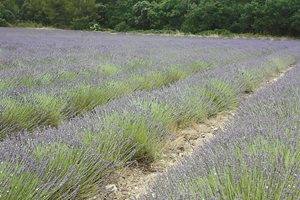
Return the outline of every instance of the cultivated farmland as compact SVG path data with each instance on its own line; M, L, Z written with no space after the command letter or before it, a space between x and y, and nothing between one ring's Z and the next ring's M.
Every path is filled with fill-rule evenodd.
M186 157L165 173L157 177L157 181L150 183L147 191L139 197L144 199L299 199L299 165L300 87L299 76L300 42L295 40L268 40L233 38L210 38L186 36L135 35L53 30L11 29L0 28L0 153L0 199L70 199L105 198L107 184L112 182L116 171L134 162L143 165L148 165L160 159L165 145L174 139L176 131L204 121L220 113L228 111L235 112L235 118L207 144L198 147L191 157ZM280 80L273 80L281 74Z
M181 163L169 170L169 172L159 177L157 181L149 189L146 195L140 199L224 199L299 199L300 195L300 190L299 186L300 182L299 176L300 156L299 150L300 146L300 86L300 66L298 63L295 68L288 72L285 77L272 85L263 89L246 101L241 105L233 122L217 137L209 143L202 146L190 157L185 158Z

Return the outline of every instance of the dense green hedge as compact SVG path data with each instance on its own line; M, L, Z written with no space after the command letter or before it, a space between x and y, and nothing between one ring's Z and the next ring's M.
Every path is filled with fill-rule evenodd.
M197 33L209 30L216 30L223 29L235 33L253 33L279 35L300 36L300 0L147 0L41 0L0 0L0 26L7 26L10 24L17 24L21 22L33 22L45 25L65 28L82 29L88 29L93 26L97 30L108 29L114 29L118 31L139 30L178 30L189 33Z

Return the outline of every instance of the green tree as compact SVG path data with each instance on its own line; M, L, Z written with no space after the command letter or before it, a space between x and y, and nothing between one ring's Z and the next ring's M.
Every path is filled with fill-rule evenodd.
M153 5L148 1L139 1L133 6L132 11L134 22L134 26L138 29L144 29L144 30L152 28L152 21L151 16L153 16Z
M156 12L159 17L160 25L159 29L160 28L169 29L180 29L181 25L183 22L185 18L185 16L188 10L191 3L191 0L162 0L157 4L156 8Z
M182 26L182 31L187 32L195 33L207 30L224 29L230 29L231 26L233 21L238 18L238 13L235 12L234 7L229 6L223 2L219 1L211 0L213 1L204 1L200 4L196 6L188 13L184 22Z
M15 1L11 0L1 0L0 3L0 25L5 26L9 24L7 23L13 23L17 20L19 13L19 8Z
M300 9L298 9L297 12L294 13L290 20L290 29L291 35L296 35L300 36Z
M101 10L101 5L97 4L95 0L76 0L72 1L72 4L67 7L68 11L66 12L71 13L72 17L72 19L71 23L75 29L85 29L89 28L92 24L97 22L101 19L99 15L98 15L100 8Z

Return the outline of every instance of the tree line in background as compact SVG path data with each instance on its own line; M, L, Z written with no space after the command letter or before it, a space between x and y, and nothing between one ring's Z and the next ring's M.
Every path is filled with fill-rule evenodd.
M83 29L90 29L90 26L97 30L108 29L113 29L117 31L142 30L178 30L188 33L198 33L209 30L224 30L236 33L253 33L279 35L300 36L300 0L0 0L0 26L8 26L11 24L17 24L21 22L29 22L58 27L62 28Z

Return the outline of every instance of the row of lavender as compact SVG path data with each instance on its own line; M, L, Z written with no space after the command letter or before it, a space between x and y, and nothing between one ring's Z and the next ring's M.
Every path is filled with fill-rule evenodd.
M84 33L68 31L53 31L45 30L41 31L18 29L0 29L1 34L0 43L0 62L3 66L0 72L0 93L3 97L0 101L0 139L14 132L26 129L30 131L36 128L41 128L49 126L56 127L65 120L87 111L91 111L95 107L139 90L151 90L161 88L183 79L197 72L209 70L230 63L236 63L255 58L263 57L284 49L296 48L297 44L290 41L246 40L212 39L181 37L181 38L150 36L135 36L92 33Z
M225 131L220 131L217 137L200 148L191 156L186 158L179 164L171 169L164 175L160 176L154 184L150 186L146 195L139 199L171 199L175 200L184 199L272 199L277 200L286 199L294 200L300 198L300 94L300 62L295 67L295 68L288 72L285 77L281 79L272 85L263 89L244 102L239 108L232 123L228 125Z
M197 73L184 80L179 81L169 87L151 92L141 91L121 99L96 108L94 113L87 113L82 117L62 124L56 129L50 129L29 133L17 134L15 138L1 142L0 147L1 174L0 193L0 199L61 199L84 198L88 196L92 196L99 191L98 186L104 184L110 173L130 160L149 162L159 157L162 147L172 131L179 126L185 126L192 122L198 122L221 111L234 108L238 105L240 93L250 92L256 89L260 84L292 64L299 59L299 48L293 47L280 51L264 58L255 59L235 64L231 64L202 73Z

